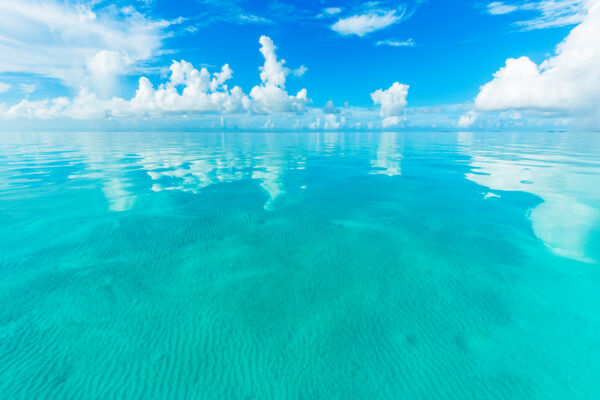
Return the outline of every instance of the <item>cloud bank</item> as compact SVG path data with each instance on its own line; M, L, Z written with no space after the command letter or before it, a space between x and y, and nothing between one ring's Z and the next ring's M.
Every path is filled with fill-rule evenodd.
M147 77L141 77L134 97L129 100L115 97L104 101L86 87L81 88L78 95L71 99L64 97L38 101L30 101L26 99L15 105L4 110L0 106L0 111L7 118L33 118L40 119L61 118L86 119L143 115L160 115L166 113L207 113L226 114L248 112L259 114L290 113L302 113L310 101L304 88L295 95L289 95L285 89L286 78L292 71L284 66L285 61L277 58L275 45L269 37L260 36L260 50L265 60L260 73L261 84L253 87L247 96L239 86L228 88L227 81L233 77L233 71L228 64L223 65L219 72L211 73L205 68L197 69L190 63L184 60L171 62L169 79L156 88ZM101 68L116 68L120 66L109 63Z

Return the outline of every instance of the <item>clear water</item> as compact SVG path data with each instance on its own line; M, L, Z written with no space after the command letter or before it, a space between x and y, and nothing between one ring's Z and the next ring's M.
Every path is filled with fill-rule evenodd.
M588 133L459 133L51 133L0 135L0 399L600 399L600 134Z

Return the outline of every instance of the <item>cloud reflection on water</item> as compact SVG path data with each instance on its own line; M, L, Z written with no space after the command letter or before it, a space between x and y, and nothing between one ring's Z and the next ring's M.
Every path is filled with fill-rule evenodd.
M469 156L472 170L465 175L467 179L492 190L529 192L541 198L543 202L531 210L528 216L531 221L533 230L536 236L558 255L582 261L593 262L586 252L589 233L600 221L600 212L598 208L598 200L600 196L600 188L598 172L600 168L600 160L587 153L572 153L573 148L566 149L567 143L561 143L561 133L554 134L555 145L551 147L552 151L544 151L549 147L541 145L522 145L528 141L508 134L500 134L489 138L471 133L459 133L458 142L465 154ZM529 136L530 140L534 141L536 136ZM486 198L494 196L487 193Z

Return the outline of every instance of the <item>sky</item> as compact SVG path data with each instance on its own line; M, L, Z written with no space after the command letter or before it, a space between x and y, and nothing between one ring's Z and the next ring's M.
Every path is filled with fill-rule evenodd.
M323 0L294 1L290 0L152 0L126 1L0 0L0 130L67 130L71 129L136 130L152 129L163 130L420 130L600 130L600 0L485 1L471 0L345 1Z

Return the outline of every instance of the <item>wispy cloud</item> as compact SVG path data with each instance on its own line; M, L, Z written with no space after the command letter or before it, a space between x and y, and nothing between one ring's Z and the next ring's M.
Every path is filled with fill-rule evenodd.
M368 34L388 27L401 21L405 13L405 10L398 10L394 9L390 10L385 10L377 9L375 10L371 10L365 13L354 15L340 19L331 26L332 29L342 35L356 35L362 37Z
M168 21L151 19L130 7L119 8L109 5L99 5L94 2L76 4L54 0L41 1L29 0L0 1L0 72L28 73L57 79L68 86L80 86L90 76L89 63L95 56L107 58L100 53L104 51L113 56L111 60L119 59L121 63L131 67L156 55L162 45L162 40L167 34L163 31L172 23Z
M0 82L0 93L2 93L8 91L10 89L11 85L8 84L3 82Z
M519 27L523 30L532 30L574 25L582 22L586 14L586 2L583 0L544 0L535 2L521 2L508 4L503 2L492 2L487 5L487 13L494 15L501 15L519 12L532 12L538 14L536 17L515 22L515 26Z
M18 86L21 93L30 94L37 90L38 86L35 84L20 83Z
M487 9L488 13L494 15L499 15L508 14L516 11L520 8L519 7L512 5L508 5L501 2L493 2L488 4Z
M394 24L410 16L417 7L426 0L407 0L404 5L393 0L364 1L360 0L348 0L342 5L338 2L325 0L298 2L279 0L266 0L262 2L251 2L244 0L197 0L203 7L203 11L190 19L194 28L183 28L189 31L196 31L196 28L220 22L227 22L237 24L246 24L309 23L314 24L315 20L324 21L328 27L341 34L346 35L356 34L362 36ZM316 2L320 7L315 10Z
M328 7L323 9L321 13L317 15L317 18L322 18L331 17L339 14L343 12L343 8L339 7Z
M336 15L342 12L343 9L340 7L328 7L323 10L323 13L327 15Z
M401 41L402 40L392 39L388 39L382 40L375 42L376 46L381 46L402 47L416 47L416 42L411 37L410 39Z
M270 24L273 22L267 18L259 16L252 14L240 14L239 13L238 18L241 23L260 24Z

